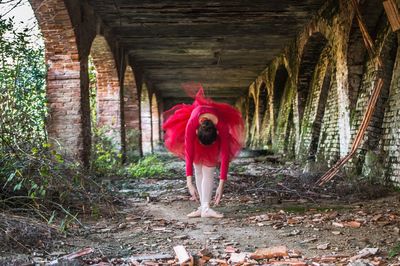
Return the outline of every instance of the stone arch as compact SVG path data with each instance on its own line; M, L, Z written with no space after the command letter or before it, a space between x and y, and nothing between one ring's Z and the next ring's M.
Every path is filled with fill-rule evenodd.
M285 66L284 65L280 65L277 69L275 74L273 90L273 97L272 101L273 105L274 121L278 121L277 120L281 106L282 99L284 94L285 87L289 77L288 72Z
M247 126L248 138L247 136L248 141L247 146L250 146L252 142L254 137L255 137L254 132L255 127L254 122L254 118L256 115L256 101L255 101L253 93L251 93L248 98L247 119Z
M384 129L382 128L385 111L387 107L389 98L390 90L396 58L398 47L398 41L397 37L395 33L391 32L386 38L380 54L382 61L384 62L383 67L383 85L373 114L366 135L367 139L365 143L364 147L369 150L376 150L376 147L380 147L380 142L382 139ZM390 26L387 24L388 28Z
M310 144L307 153L308 158L314 162L318 147L324 114L332 79L332 64L329 63L326 68L320 91L318 98L318 102L316 107L315 118L311 126Z
M385 53L391 42L395 43L397 50L394 60L392 59L394 62L391 80L390 79L389 97L386 105L382 129L382 135L381 155L384 156L384 166L385 172L383 173L383 177L390 177L391 180L400 183L400 173L398 170L400 167L399 157L400 151L400 140L399 136L400 128L400 117L396 115L399 109L399 103L398 98L400 94L400 89L399 85L400 77L400 66L399 62L400 58L399 35L392 32L390 38L385 43L381 55L384 62ZM385 71L383 93L385 94L387 84L385 84L388 80L390 72L389 74L386 68ZM378 113L379 113L380 98L377 105ZM392 51L387 54L390 55Z
M290 108L288 115L288 119L286 124L285 135L285 139L283 145L283 151L286 155L290 157L295 155L295 142L296 136L294 120L294 116L293 103L292 105L291 103Z
M115 60L112 52L104 36L97 35L92 43L90 54L92 56L94 65L97 73L96 80L97 78L97 127L105 128L107 136L111 137L114 143L117 147L121 147L122 142L121 131L121 112L120 85Z
M310 86L314 71L320 57L323 49L328 42L324 35L319 32L317 32L308 38L307 42L304 47L300 63L298 75L297 92L297 105L298 113L299 127L301 128L302 121L310 90Z
M151 107L152 127L152 142L153 152L158 145L159 147L160 141L160 115L158 101L155 93L153 93L151 101Z
M141 154L140 135L140 119L139 104L138 93L134 73L132 67L128 66L125 71L124 78L123 88L124 98L124 119L125 123L126 143L126 153L128 161L132 157L137 156Z
M373 114L370 123L364 136L362 148L359 157L359 170L361 170L363 175L369 178L377 180L380 178L384 178L386 174L383 170L384 159L392 164L386 169L393 169L392 163L396 164L398 157L398 130L396 116L391 112L396 104L397 98L392 96L397 93L390 90L397 90L397 86L398 78L396 79L394 71L395 65L395 61L398 60L398 39L395 33L391 32L385 39L380 54L383 63L383 85ZM371 76L375 77L376 72ZM386 26L389 28L387 21ZM387 148L391 146L393 148ZM393 176L399 176L395 174Z
M374 59L366 55L363 64L362 80L359 89L355 109L353 113L352 134L353 140L360 125L367 107L367 103L375 83L378 74L383 78L383 85L370 122L363 137L361 147L353 158L352 163L348 168L355 174L359 175L366 172L363 169L369 162L371 158L378 155L382 158L387 158L385 147L388 143L385 142L390 138L390 134L386 135L395 122L390 125L391 116L390 111L393 100L389 98L391 88L392 78L394 70L398 44L397 35L392 32L386 17L383 15L383 8L375 6L376 12L374 19L374 25L370 23L369 27L372 32L379 32L375 39L375 45L379 52L383 63L383 73L377 73L375 68ZM382 177L383 173L379 174L375 173L374 178ZM375 170L384 166L379 167L377 160Z
M307 101L307 105L305 109L303 121L301 130L299 151L298 153L300 158L306 158L310 161L315 161L318 148L322 124L327 105L327 101L330 87L331 87L331 79L333 67L331 51L331 47L327 45L323 51L322 51L318 62L313 71L313 76L310 83L310 92ZM330 101L337 102L334 98Z
M49 110L48 120L46 126L50 142L56 147L61 146L59 151L68 156L79 159L87 166L89 165L90 147L90 124L89 109L88 92L80 89L84 87L81 80L81 74L87 73L87 69L83 69L79 60L79 54L76 35L67 9L64 2L60 0L50 0L46 1L38 0L29 0L44 38L45 50L45 59L48 67L47 74L47 95Z
M263 81L260 86L259 89L259 93L258 108L259 112L260 124L264 126L265 128L267 122L265 117L268 112L269 103L268 102L268 93L266 83Z
M152 124L151 105L149 96L149 92L146 85L144 83L142 86L140 98L140 112L141 134L141 141L142 151L144 155L148 155L148 154L152 153Z
M361 32L356 18L353 18L353 21L350 30L347 55L348 77L348 85L350 110L355 110L358 95L362 82L363 73L365 72L365 63L368 56ZM366 25L368 31L373 39L375 39L377 32L377 22L383 14L383 8L382 1L376 0L364 0L359 3L360 11Z

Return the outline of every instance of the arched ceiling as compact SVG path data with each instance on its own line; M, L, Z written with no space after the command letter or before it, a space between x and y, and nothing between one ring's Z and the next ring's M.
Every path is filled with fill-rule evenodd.
M193 81L201 82L205 88L208 95L217 98L222 98L227 101L232 101L245 93L249 85L274 57L279 54L284 46L290 42L323 4L325 0L305 0L301 1L287 0L247 0L214 1L196 0L185 1L179 0L88 0L90 4L101 19L110 29L127 52L135 68L141 71L149 86L158 91L162 97L176 100L185 96L181 88L181 83Z

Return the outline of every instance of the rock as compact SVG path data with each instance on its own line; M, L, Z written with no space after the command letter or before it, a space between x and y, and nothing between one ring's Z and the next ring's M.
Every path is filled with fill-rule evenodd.
M253 253L250 256L251 259L267 259L283 257L288 256L288 250L286 246L278 246L276 247L264 248L258 249Z
M317 246L317 249L320 250L325 250L329 248L330 243L323 243L325 244L321 244Z
M349 266L374 266L371 262L370 260L356 260L358 261L351 262L348 264L346 265Z
M229 260L227 261L231 264L237 265L238 264L243 264L246 260L246 255L247 257L248 253L241 252L243 253L232 253Z

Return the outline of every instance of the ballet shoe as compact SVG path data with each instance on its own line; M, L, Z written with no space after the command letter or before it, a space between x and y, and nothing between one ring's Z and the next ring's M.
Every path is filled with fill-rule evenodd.
M201 212L201 217L206 218L222 218L225 216L221 213L217 212L210 208L206 208L205 210Z
M188 214L187 215L188 218L192 218L201 217L201 210L200 208Z

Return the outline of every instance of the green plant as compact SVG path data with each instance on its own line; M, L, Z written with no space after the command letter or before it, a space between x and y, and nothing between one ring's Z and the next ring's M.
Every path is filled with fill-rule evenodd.
M151 155L145 157L141 159L136 163L133 163L128 166L125 171L129 177L140 178L149 177L153 177L161 175L167 174L167 171L164 164L161 160L160 158L155 155Z
M13 28L14 24L13 20L5 20L0 15L0 190L0 210L22 210L33 213L50 224L56 222L61 222L60 230L66 230L72 222L80 224L76 214L81 211L85 213L94 204L104 201L111 196L89 176L84 173L78 162L70 161L59 152L63 147L53 147L49 142L45 128L45 123L48 114L46 104L46 68L44 54L44 47L37 43L33 43L29 30L18 31ZM107 155L100 153L98 162L108 162ZM63 217L67 217L61 221L56 217Z
M395 257L400 254L400 242L396 242L398 243L390 250L388 254L388 258L391 259Z
M126 156L127 162L137 161L139 159L140 153L139 151L140 147L140 131L136 129L127 129L126 132Z
M100 128L93 127L93 133L92 138L93 142L91 154L91 168L96 174L100 175L104 175L111 174L117 172L121 165L121 161L122 155L116 144L114 143L113 138L107 135L108 131L106 127Z

